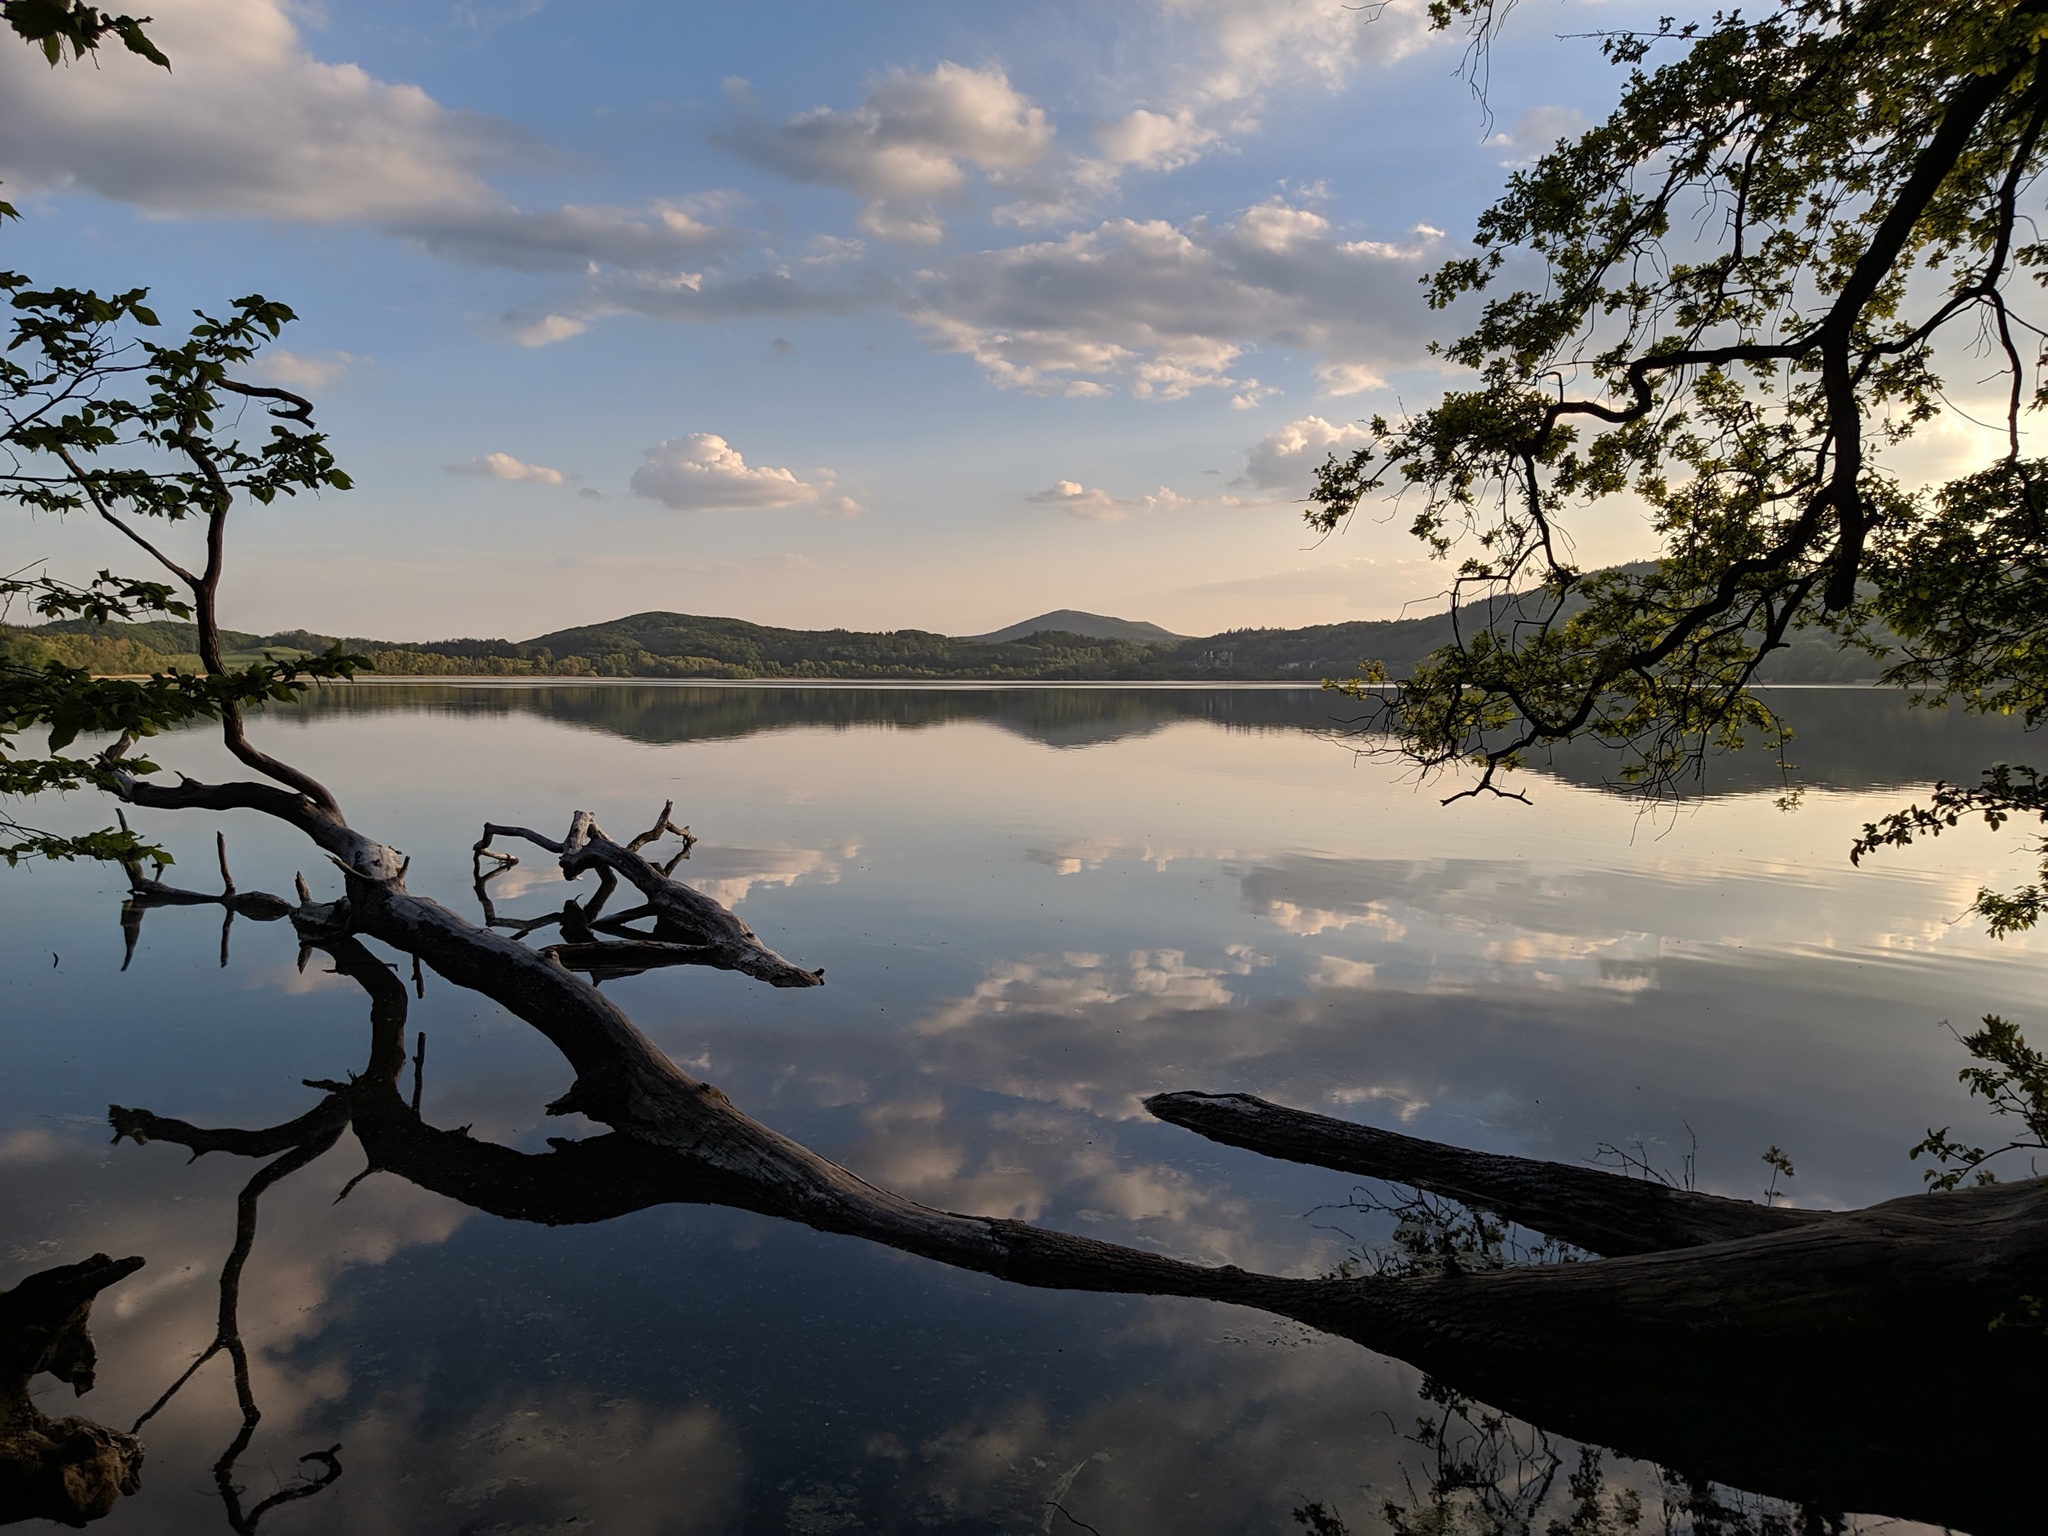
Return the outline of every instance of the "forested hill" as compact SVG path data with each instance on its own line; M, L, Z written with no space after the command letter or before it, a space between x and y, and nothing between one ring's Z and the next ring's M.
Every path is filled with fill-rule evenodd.
M265 635L228 631L222 637L237 659L254 660L265 652L321 650L334 643L367 656L381 675L464 675L740 679L757 678L1102 681L1305 681L1354 675L1362 663L1376 660L1397 678L1452 636L1450 615L1286 629L1236 629L1205 638L1154 644L1049 630L998 643L918 631L785 630L735 619L652 612L520 640L466 639L416 643L291 631ZM193 626L166 621L98 626L80 620L29 628L0 626L0 652L22 660L56 659L105 673L143 673L171 664L197 667ZM1800 636L1765 669L1767 681L1838 682L1875 678L1878 665L1865 654L1839 651L1828 635Z

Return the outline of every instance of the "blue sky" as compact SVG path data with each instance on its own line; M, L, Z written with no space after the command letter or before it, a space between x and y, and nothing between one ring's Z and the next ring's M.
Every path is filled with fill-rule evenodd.
M1488 114L1456 76L1458 44L1427 35L1408 0L1369 12L1339 0L1135 0L1100 4L470 5L162 0L153 31L175 62L170 77L123 56L50 72L23 48L0 52L0 177L28 217L6 231L6 261L42 281L153 287L167 315L260 290L300 311L269 376L312 395L358 490L242 518L229 590L229 622L392 636L515 635L658 607L786 624L980 631L1058 605L1149 619L1183 632L1392 616L1445 585L1391 516L1316 544L1299 521L1309 474L1369 416L1425 402L1447 383L1425 348L1450 322L1425 310L1417 277L1460 245L1515 163L1609 108L1620 81L1582 34L1643 19L1625 5L1523 0L1493 58ZM8 558L77 571L110 559L89 529L16 519L3 534ZM1620 517L1581 528L1585 559L1639 556L1645 535Z

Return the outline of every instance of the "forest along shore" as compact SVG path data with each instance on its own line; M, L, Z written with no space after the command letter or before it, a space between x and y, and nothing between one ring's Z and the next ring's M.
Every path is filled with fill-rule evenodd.
M336 645L363 658L382 676L528 677L765 680L779 679L1048 681L1313 681L1354 676L1371 662L1396 679L1455 637L1452 614L1285 629L1244 629L1158 642L1046 629L1015 639L959 638L923 631L793 630L728 618L649 612L518 641L471 638L416 643L292 630L265 635L223 630L228 664L322 652ZM146 674L175 667L198 671L197 633L191 624L169 621L98 624L75 619L34 627L0 626L0 656L33 665L52 660L110 676ZM1763 683L1846 683L1876 680L1881 663L1865 653L1840 649L1833 635L1796 634L1759 671ZM1508 616L1472 605L1456 615L1464 633Z

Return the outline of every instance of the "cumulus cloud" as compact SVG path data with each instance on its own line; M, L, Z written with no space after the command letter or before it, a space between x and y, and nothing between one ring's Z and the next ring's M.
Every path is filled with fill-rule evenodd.
M1039 164L1050 151L1054 135L1044 112L1014 88L1000 67L975 69L947 61L924 75L894 70L875 84L861 106L848 112L822 106L775 123L765 119L743 81L727 83L739 111L737 123L718 140L754 163L796 181L844 188L869 200L856 221L867 234L899 244L930 244L942 236L944 226L937 205L959 201L967 186L969 165L997 178Z
M510 482L526 482L560 486L566 478L562 472L549 467L528 463L503 452L492 452L466 462L447 466L448 474L479 476Z
M1161 34L1145 55L1166 58L1145 92L1152 101L1096 128L1093 135L1100 158L1076 163L1071 172L1079 186L1096 193L1112 191L1124 171L1171 172L1254 130L1275 87L1339 90L1367 61L1395 62L1429 42L1425 8L1415 0L1395 0L1363 10L1351 0L1152 0L1151 10Z
M543 163L547 153L532 136L499 119L448 110L418 86L380 81L358 66L318 61L305 46L287 0L186 0L152 24L152 32L174 61L168 72L119 55L101 67L48 68L30 49L0 50L0 178L36 190L83 189L159 216L237 215L318 223L365 221L456 261L534 271L581 271L593 263L639 269L729 249L743 236L706 218L731 203L729 193L657 201L635 208L570 205L548 211L517 208L482 178L489 170Z
M1334 424L1318 416L1308 416L1289 423L1266 436L1246 451L1246 470L1231 482L1232 489L1304 493L1314 473L1332 453L1347 454L1371 440L1367 428L1354 423Z
M1032 505L1057 509L1077 518L1093 521L1117 521L1136 512L1148 511L1164 506L1193 505L1191 501L1164 487L1149 495L1137 498L1117 498L1101 488L1087 487L1077 481L1061 479L1050 487L1025 498Z
M815 471L816 480L806 481L788 468L748 465L739 451L717 434L694 433L658 444L646 451L644 464L635 471L630 482L633 492L677 510L703 511L768 509L807 505L834 512L858 513L860 505L838 491L831 471Z
M1188 54L1186 91L1201 105L1247 105L1255 108L1270 87L1298 81L1336 90L1368 59L1392 63L1413 54L1430 40L1425 6L1406 0L1364 11L1351 0L1153 0L1160 14L1200 41Z
M273 348L259 355L251 367L253 372L270 382L296 390L319 390L336 381L352 367L368 360L343 350L318 355L300 354L281 348Z
M406 215L441 204L468 205L489 195L476 174L483 166L536 157L537 145L502 121L448 111L417 86L381 82L357 66L314 60L281 0L190 0L166 11L150 30L175 63L169 72L121 56L102 66L50 70L30 49L0 50L0 173L42 188L76 185L159 214L230 213L321 221Z
M573 338L586 332L588 328L587 321L571 316L553 313L534 316L513 315L506 318L506 332L510 339L522 347L537 348Z
M1117 120L1098 126L1093 136L1104 160L1111 165L1154 171L1173 170L1190 163L1221 137L1220 131L1199 121L1189 108L1170 114L1140 108Z
M1062 238L966 255L926 274L914 316L936 346L972 357L998 384L1042 392L1099 393L1113 380L1143 398L1176 399L1202 387L1249 388L1229 370L1254 345L1281 345L1322 354L1324 361L1373 370L1421 361L1428 317L1415 281L1441 234L1421 227L1404 243L1342 240L1321 212L1276 199L1252 207L1224 226L1115 219Z

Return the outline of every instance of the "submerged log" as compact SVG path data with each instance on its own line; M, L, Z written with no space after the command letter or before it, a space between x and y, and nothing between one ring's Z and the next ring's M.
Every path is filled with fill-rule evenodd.
M134 1437L81 1417L49 1418L33 1402L28 1391L33 1377L47 1373L82 1395L93 1387L97 1358L88 1325L92 1301L101 1292L144 1265L140 1257L113 1259L101 1252L84 1261L34 1273L0 1295L0 1524L42 1519L77 1528L111 1513L120 1498L138 1491L144 1449Z

